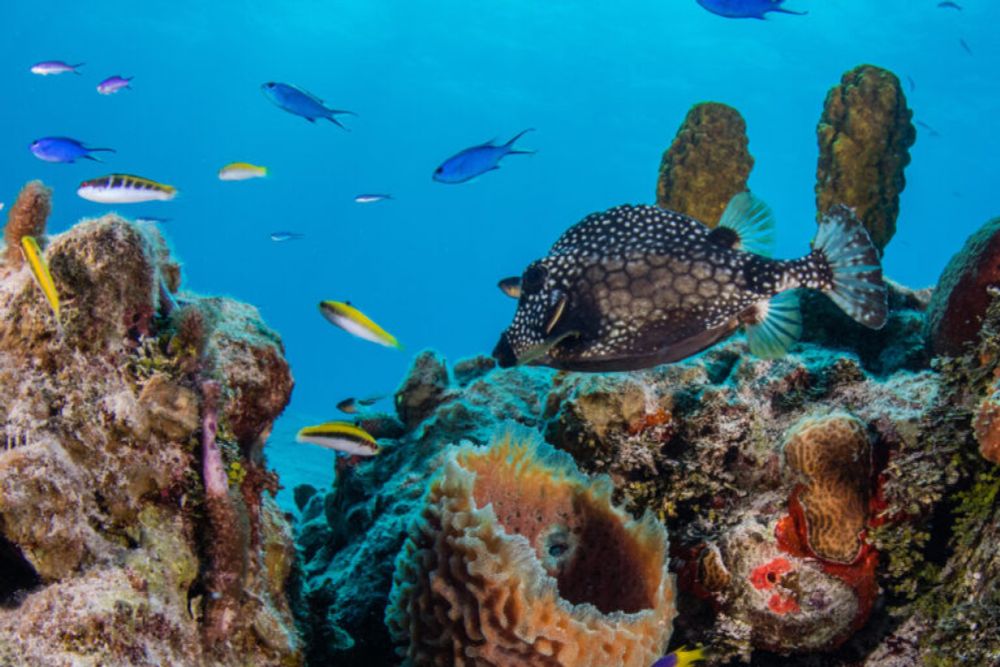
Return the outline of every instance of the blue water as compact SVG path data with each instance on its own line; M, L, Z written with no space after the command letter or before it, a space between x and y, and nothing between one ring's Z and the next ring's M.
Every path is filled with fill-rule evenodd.
M541 255L564 229L589 212L626 202L652 202L660 157L691 104L707 99L732 104L746 117L755 167L749 184L778 214L779 256L801 255L814 229L815 127L826 92L846 70L865 62L889 68L916 84L907 94L916 116L941 134L918 131L896 234L884 257L888 276L912 286L930 286L970 232L996 213L1000 51L1000 5L992 0L964 0L964 12L936 8L937 0L789 0L786 7L810 11L806 17L772 14L768 21L722 19L687 0L576 2L561 0L402 1L236 0L212 2L4 1L0 7L0 156L0 200L9 204L24 181L38 177L55 187L54 233L110 209L76 197L78 182L118 170L176 185L182 194L173 202L116 207L122 214L170 217L161 227L184 264L185 289L225 294L254 303L283 337L297 387L268 447L285 483L330 483L331 454L289 442L298 425L335 416L334 404L346 396L392 391L416 350L432 346L453 359L490 351L515 307L494 285ZM450 186L431 182L433 168L458 150L495 137L504 140L527 127L538 128L518 142L538 154L505 158L502 168L472 183ZM296 84L358 117L342 117L350 133L321 120L314 125L281 111L261 96L260 84L272 80ZM407 351L393 351L351 337L322 320L316 306L321 299L350 300L400 339ZM105 163L49 164L33 158L27 147L35 138L61 134L118 150ZM267 180L225 184L216 179L217 169L235 160L268 166ZM85 62L81 75L35 76L27 70L35 61ZM105 98L94 87L110 75L134 76L133 88ZM396 200L362 207L351 200L359 192L390 192ZM303 232L306 239L277 245L267 237L275 229Z

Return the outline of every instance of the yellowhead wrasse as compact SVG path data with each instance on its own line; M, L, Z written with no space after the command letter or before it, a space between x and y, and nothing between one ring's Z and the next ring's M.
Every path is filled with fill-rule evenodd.
M380 448L377 442L369 433L349 422L333 421L317 425L305 427L298 431L296 441L302 443L309 443L355 456L373 456L379 453Z
M319 304L320 312L327 320L351 334L366 340L388 347L402 349L401 345L396 338L383 329L363 313L348 302L324 301Z
M40 247L34 237L26 235L21 238L21 246L24 257L28 263L35 281L44 294L55 316L57 325L61 327L60 316L60 300L53 279L42 255Z
M173 199L177 193L176 188L138 176L123 174L112 174L100 178L84 181L77 190L79 196L90 201L101 203L137 203L151 201L167 201Z
M219 170L218 174L218 178L223 181L239 181L267 177L268 171L266 167L259 166L244 162L235 162L226 165Z

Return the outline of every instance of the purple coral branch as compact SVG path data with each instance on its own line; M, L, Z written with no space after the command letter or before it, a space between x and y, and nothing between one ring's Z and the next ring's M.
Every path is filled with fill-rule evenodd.
M203 478L207 497L225 497L228 493L228 478L222 459L221 451L216 440L218 425L218 403L221 392L221 387L217 381L209 380L201 383L201 390L203 403L202 432L203 466Z

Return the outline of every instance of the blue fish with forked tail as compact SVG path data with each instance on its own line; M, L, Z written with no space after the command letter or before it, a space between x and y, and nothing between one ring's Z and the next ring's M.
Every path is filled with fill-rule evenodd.
M533 131L532 127L519 133L507 142L498 146L491 141L484 144L465 149L446 160L435 170L432 177L434 181L451 184L463 183L490 171L499 169L499 162L504 156L517 154L530 155L535 151L518 150L513 147L514 143L527 132Z
M798 15L803 15L807 12L792 11L781 7L785 0L697 0L698 4L712 13L728 18L748 18L765 19L768 12L774 12Z
M336 119L336 115L358 115L351 111L327 108L322 99L294 85L277 82L268 82L261 85L261 89L264 95L280 108L292 114L300 116L313 123L319 118L325 118L343 129L348 129Z

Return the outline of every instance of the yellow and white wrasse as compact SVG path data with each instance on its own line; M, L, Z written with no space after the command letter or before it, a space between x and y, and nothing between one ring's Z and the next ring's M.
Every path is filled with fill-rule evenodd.
M52 277L42 255L41 250L35 238L27 235L21 238L21 246L23 255L28 263L35 281L44 294L55 316L57 324L61 327L60 318L60 300Z
M320 312L328 321L357 337L388 347L403 349L397 339L348 302L324 301L319 304Z
M296 438L296 442L313 444L355 456L373 456L378 454L380 450L378 443L369 433L349 422L333 421L317 425L305 427L298 431Z
M219 170L218 175L219 180L226 181L240 181L266 177L268 173L268 168L243 162L234 162L224 166Z
M79 187L77 192L80 197L90 201L115 204L134 203L153 201L167 201L173 199L177 193L176 188L141 177L127 174L111 174L100 178L84 181Z

